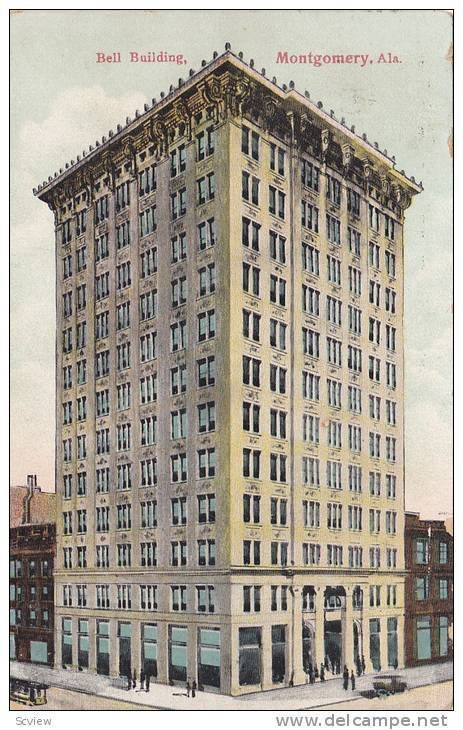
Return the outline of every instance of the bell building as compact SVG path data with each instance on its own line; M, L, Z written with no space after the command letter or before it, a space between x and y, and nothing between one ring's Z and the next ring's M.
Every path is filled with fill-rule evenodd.
M55 666L118 677L143 669L157 683L197 682L199 688L234 695L306 682L308 670L325 663L327 675L364 660L366 671L404 667L404 434L403 339L404 213L422 186L396 169L394 158L290 85L279 85L226 46L226 50L121 124L33 191L54 213L56 261L56 436L57 552L55 570Z

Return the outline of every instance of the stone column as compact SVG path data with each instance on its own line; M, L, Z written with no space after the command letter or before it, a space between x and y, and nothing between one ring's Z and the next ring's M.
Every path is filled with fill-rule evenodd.
M272 647L271 624L262 625L262 644L261 655L262 659L261 664L261 685L262 689L268 689L273 686L272 677Z
M353 651L353 620L352 597L352 587L346 587L345 605L342 617L342 665L346 664L349 670L353 668L354 664Z
M137 673L137 677L140 678L140 671L142 667L141 644L141 628L140 621L131 621L131 661L132 669L135 669Z
M76 671L78 667L78 617L72 617L72 669Z
M168 626L167 622L158 622L157 627L157 664L158 674L157 679L158 683L167 684L168 682L169 650L168 645Z
M63 668L62 667L62 618L59 614L55 614L54 621L54 666L59 669ZM18 652L18 647L19 641L16 648Z
M372 673L373 669L370 656L369 633L369 618L365 611L365 607L363 607L362 612L362 618L361 622L362 628L361 655L363 655L365 662L365 673ZM365 601L365 593L364 591L364 603Z
M188 624L188 633L187 656L187 676L190 680L190 684L194 679L198 685L197 658L197 624L194 622ZM190 592L193 593L194 589L194 586L190 588ZM195 605L191 602L193 601L193 595L190 600L191 601L190 605Z
M397 615L397 652L398 668L403 668L405 665L405 623L404 614Z
M109 622L109 673L111 677L119 677L119 665L118 661L119 657L118 645L117 628L117 619L110 619Z
M325 653L324 636L324 587L316 587L315 602L315 664L319 667L322 662L324 662Z
M381 670L383 671L388 669L388 661L387 638L387 617L380 617L380 660Z
M91 673L96 673L96 621L93 617L88 620L88 628L89 636L88 634L89 646L89 664L88 671Z
M305 683L306 678L303 670L302 649L302 590L299 586L294 588L294 595L290 598L294 603L292 621L293 621L291 641L290 647L292 652L288 657L290 670L288 677L290 680L290 673L294 669L294 675L293 680L295 685Z

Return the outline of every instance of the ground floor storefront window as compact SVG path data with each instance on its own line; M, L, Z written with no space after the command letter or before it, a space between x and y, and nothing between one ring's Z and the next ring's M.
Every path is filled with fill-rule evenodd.
M144 624L142 627L142 664L145 672L145 676L156 678L158 673L157 662L157 624Z
M398 648L397 625L397 618L393 617L387 618L387 639L388 661L388 666L390 667L397 668L398 664Z
M416 619L416 635L417 657L418 660L425 660L430 659L432 654L431 631L431 617L425 616Z
M109 641L109 621L97 621L96 651L97 655L97 673L102 675L109 676L109 654L110 650Z
M72 665L72 620L69 618L62 618L62 663L63 667Z
M185 682L187 678L187 657L188 629L184 627L169 626L169 680L174 681Z
M375 618L369 620L370 642L370 658L372 666L375 671L379 671L381 667L380 664L380 620Z
M220 629L212 629L200 628L198 631L198 681L200 685L205 686L220 688L220 664L221 660L220 645Z
M48 662L48 646L47 642L39 641L30 641L30 660L32 663L47 664Z
M248 627L239 629L239 686L252 685L257 685L261 683L261 633L262 631L260 627Z
M275 626L272 626L272 683L281 683L285 681L286 667L286 626L282 625Z
M448 616L440 616L439 619L438 629L439 631L439 657L447 656L448 652Z
M10 634L9 638L10 640L9 658L12 659L16 659L16 638L14 634Z
M89 663L89 645L88 624L88 620L84 619L80 619L78 626L78 665L80 669L88 669Z

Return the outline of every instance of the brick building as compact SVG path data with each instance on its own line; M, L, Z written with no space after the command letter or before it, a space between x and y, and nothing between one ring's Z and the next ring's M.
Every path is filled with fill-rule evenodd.
M453 537L448 531L444 521L434 520L421 520L418 513L405 512L405 563L407 571L405 590L405 655L406 667L447 660L453 657Z
M34 475L28 477L28 487L12 487L10 491L10 518L12 523L10 533L10 659L52 665L54 661L54 595L53 572L56 550L55 497L54 493L43 493L38 486Z

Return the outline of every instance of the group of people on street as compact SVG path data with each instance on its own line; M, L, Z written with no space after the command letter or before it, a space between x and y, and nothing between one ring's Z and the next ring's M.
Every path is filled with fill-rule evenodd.
M144 691L149 692L150 686L150 675L143 670L145 669L140 669L140 691ZM136 690L137 684L137 675L136 670L133 670L132 675L129 672L127 675L127 690Z
M317 680L324 683L326 679L326 671L333 675L341 675L341 664L340 659L327 657L326 655L325 660L319 667L310 663L306 669L306 672L309 684L315 684ZM344 690L348 690L350 681L352 690L355 690L355 684L356 680L354 670L349 671L347 665L345 665L342 673ZM363 655L356 658L356 669L358 678L365 673L366 666L364 657Z
M195 698L197 689L197 684L195 680L191 681L191 685L189 680L187 680L186 685L187 698L188 697L190 697Z

